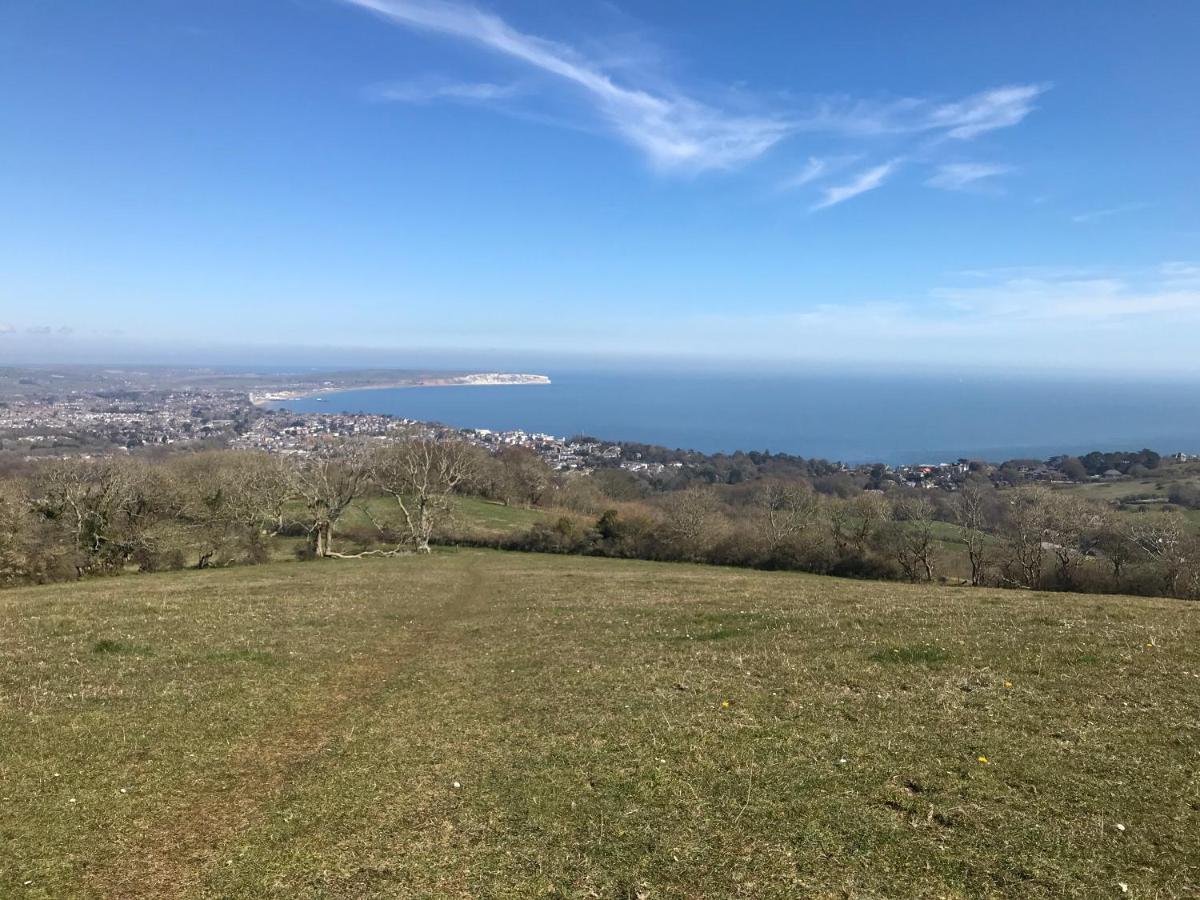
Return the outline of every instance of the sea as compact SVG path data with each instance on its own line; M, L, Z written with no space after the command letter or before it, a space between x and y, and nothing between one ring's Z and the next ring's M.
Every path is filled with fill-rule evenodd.
M538 432L564 437L583 434L615 441L632 441L711 453L758 450L845 462L932 463L966 458L996 461L1147 447L1162 453L1200 453L1200 383L1108 378L1022 378L985 376L777 374L549 371L550 385L431 387L347 391L275 404L299 412L373 412L461 427Z

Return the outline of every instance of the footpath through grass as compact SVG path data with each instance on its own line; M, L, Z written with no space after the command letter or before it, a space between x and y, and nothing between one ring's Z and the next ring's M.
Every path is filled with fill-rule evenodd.
M1109 896L1195 896L1200 870L1200 606L1173 601L918 587L680 565L467 551L432 557L298 564L124 578L0 593L0 897L564 897L593 898Z

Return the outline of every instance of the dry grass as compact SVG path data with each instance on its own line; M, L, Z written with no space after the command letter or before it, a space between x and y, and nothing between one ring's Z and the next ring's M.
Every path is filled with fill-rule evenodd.
M471 551L417 558L300 564L124 578L0 593L0 897L485 897L1122 896L1195 896L1200 874L1200 606L1171 601L918 587L700 567Z

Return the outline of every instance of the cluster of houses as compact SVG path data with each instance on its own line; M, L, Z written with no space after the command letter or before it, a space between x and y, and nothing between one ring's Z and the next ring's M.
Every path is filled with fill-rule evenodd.
M588 472L598 466L618 464L622 453L620 445L584 440L565 439L545 433L529 432L520 429L501 431L482 428L459 429L384 415L343 413L296 413L280 411L265 413L246 431L231 441L231 447L287 454L320 453L347 439L376 439L385 440L416 435L440 438L452 437L494 452L516 447L531 450L554 469Z
M0 402L0 446L9 451L19 451L31 457L88 453L103 454L147 446L161 446L208 440L220 442L233 438L247 411L245 403L223 391L168 391L118 398L83 392L47 397L16 397Z

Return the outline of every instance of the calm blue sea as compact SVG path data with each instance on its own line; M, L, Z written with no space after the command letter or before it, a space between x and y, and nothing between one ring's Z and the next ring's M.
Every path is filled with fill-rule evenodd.
M355 391L287 402L286 407L297 411L382 413L457 426L537 431L562 436L584 433L608 439L643 442L704 451L767 450L849 462L933 462L963 457L998 460L1110 449L1152 448L1161 452L1200 452L1200 384L1116 381L971 379L901 376L622 374L550 373L551 386L450 387Z

